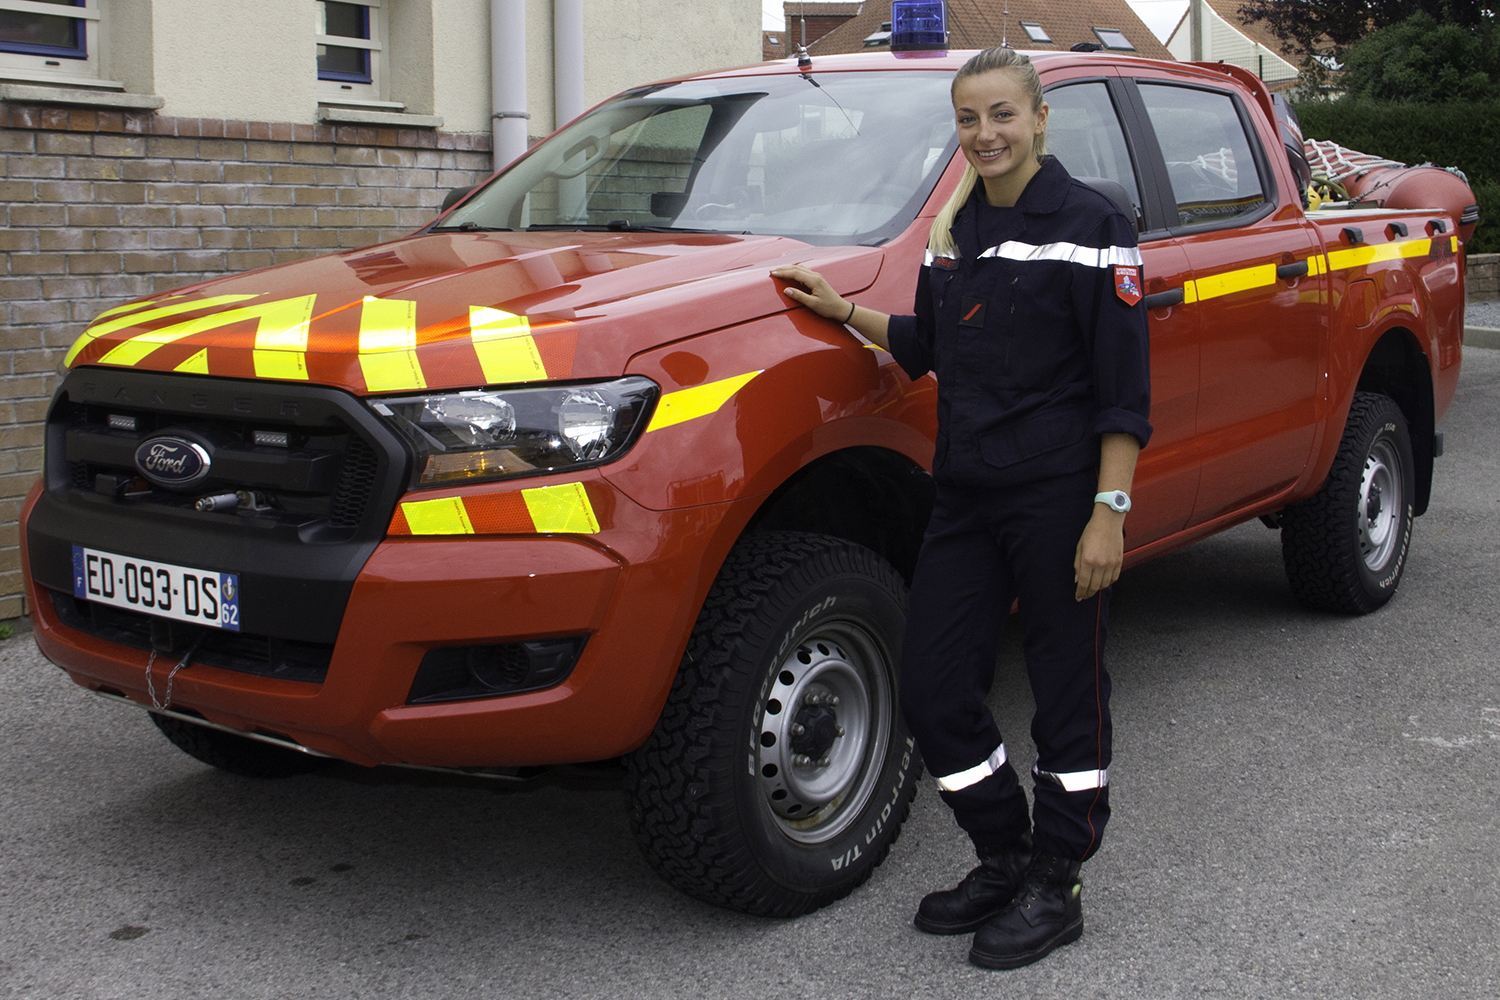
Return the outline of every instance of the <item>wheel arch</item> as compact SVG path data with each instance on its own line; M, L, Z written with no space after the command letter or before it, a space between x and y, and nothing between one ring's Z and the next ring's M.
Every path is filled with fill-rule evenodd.
M1435 454L1435 407L1430 360L1413 333L1402 327L1393 327L1380 337L1367 356L1354 390L1380 393L1393 399L1406 418L1413 451L1415 490L1412 512L1419 517L1427 510L1430 498Z
M821 456L792 475L763 502L742 533L789 530L812 532L838 537L868 547L888 561L910 585L918 550L932 510L936 490L931 478L920 466L901 453L877 446L852 446Z

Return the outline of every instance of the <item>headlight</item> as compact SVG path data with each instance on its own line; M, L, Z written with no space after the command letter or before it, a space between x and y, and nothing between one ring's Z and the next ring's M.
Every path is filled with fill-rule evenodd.
M417 486L453 484L514 476L536 475L603 464L622 456L642 432L660 389L647 377L629 376L608 382L460 392L437 395L378 399L371 403L413 446L417 455Z

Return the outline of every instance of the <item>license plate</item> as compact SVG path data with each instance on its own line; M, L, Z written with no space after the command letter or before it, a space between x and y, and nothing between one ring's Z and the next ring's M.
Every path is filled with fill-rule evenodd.
M74 597L180 621L239 631L239 591L237 574L215 572L115 554L73 545Z

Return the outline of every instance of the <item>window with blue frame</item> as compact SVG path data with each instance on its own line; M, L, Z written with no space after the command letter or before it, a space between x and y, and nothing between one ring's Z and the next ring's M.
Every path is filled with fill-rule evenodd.
M317 56L318 78L324 80L369 84L373 82L371 62L373 44L370 5L338 0L317 0Z
M0 0L0 52L67 59L87 60L88 52L85 14L86 0Z

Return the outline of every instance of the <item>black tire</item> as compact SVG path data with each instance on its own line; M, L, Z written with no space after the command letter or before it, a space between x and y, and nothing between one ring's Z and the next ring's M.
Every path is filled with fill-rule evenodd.
M1307 607L1351 614L1368 614L1385 604L1396 593L1406 564L1414 515L1415 478L1411 444L1405 417L1393 399L1377 393L1356 392L1339 449L1324 486L1314 497L1283 510L1281 521L1283 560L1294 597Z
M332 762L330 758L310 755L152 712L150 717L159 730L176 746L189 755L216 768L242 776L261 778L283 778L318 770Z
M696 898L745 913L782 917L798 916L837 900L865 881L886 856L910 810L923 765L899 710L897 676L906 605L904 584L892 567L872 551L840 539L794 531L749 535L732 551L705 601L656 730L628 762L627 786L635 834L648 860L666 880Z

